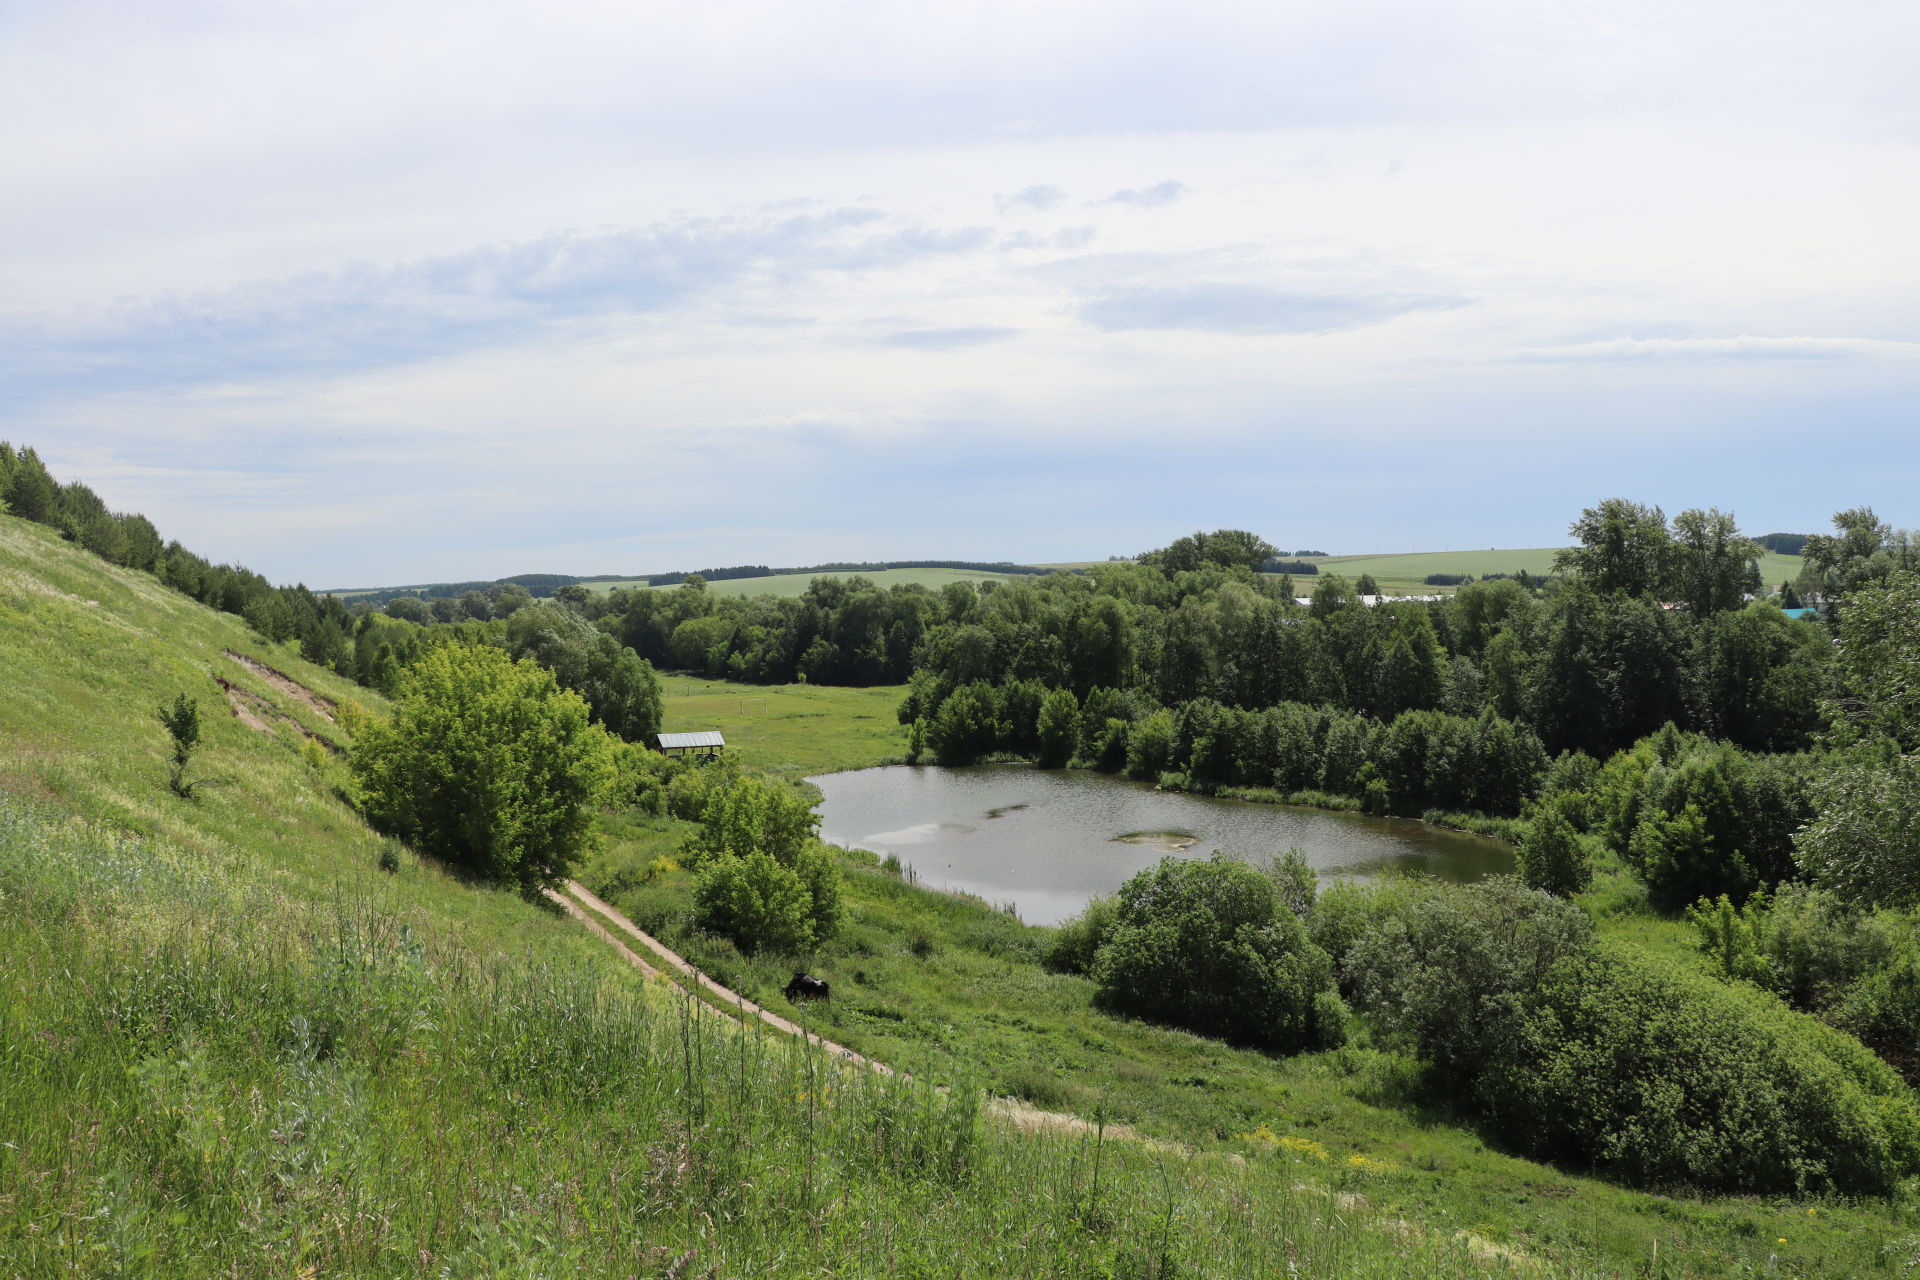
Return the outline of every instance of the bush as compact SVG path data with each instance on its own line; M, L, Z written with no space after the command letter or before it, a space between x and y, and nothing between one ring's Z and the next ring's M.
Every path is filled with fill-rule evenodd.
M1737 1192L1821 1192L1888 1194L1920 1167L1920 1106L1891 1070L1849 1037L1788 1010L1764 992L1720 985L1665 965L1608 951L1572 955L1555 965L1525 1003L1475 1083L1474 1099L1506 1138L1536 1156L1575 1161L1630 1182Z
M1310 940L1301 921L1281 905L1272 879L1242 862L1217 854L1208 862L1170 858L1128 880L1120 892L1115 924L1092 964L1100 1003L1109 1009L1254 1047L1284 1052L1335 1047L1344 1041L1346 1010L1333 986L1331 958Z
M1557 804L1548 803L1540 806L1529 822L1515 854L1519 876L1529 886L1565 899L1584 890L1591 884L1592 870L1582 838Z
M1047 945L1044 957L1045 966L1054 972L1080 974L1091 972L1099 948L1106 942L1117 922L1119 901L1116 895L1101 895L1091 899L1082 912L1058 926Z
M1726 894L1736 902L1794 876L1793 833L1811 814L1807 788L1796 767L1778 758L1752 755L1675 732L1670 726L1617 757L1600 772L1597 802L1601 827L1614 851L1622 853L1646 882L1654 905L1675 912L1699 900Z
M752 778L727 777L707 785L701 827L682 844L682 861L699 869L695 897L695 919L698 926L731 939L746 954L765 949L790 954L803 953L834 935L843 919L841 873L833 856L813 838L819 818L793 789Z
M742 856L758 851L770 854L783 865L791 866L813 839L820 820L806 800L790 787L764 782L756 778L734 778L709 790L700 818L701 829L689 837L684 846L684 861L693 866L712 856Z
M1470 885L1415 884L1376 904L1371 922L1355 922L1361 930L1346 952L1346 969L1355 1000L1391 1040L1399 1040L1435 1066L1434 1083L1450 1097L1466 1100L1524 998L1536 988L1553 965L1591 945L1592 924L1577 907L1505 876Z
M696 924L733 941L744 954L764 950L796 955L809 950L816 940L809 893L800 876L765 853L756 852L744 857L727 856L711 859L698 875L695 891Z
M360 727L350 762L362 804L374 825L420 851L468 868L491 880L515 883L529 895L564 878L585 845L590 827L589 807L608 789L614 774L611 738L589 722L586 704L575 694L560 690L551 673L492 648L449 645L433 649L406 670L391 720L373 720Z

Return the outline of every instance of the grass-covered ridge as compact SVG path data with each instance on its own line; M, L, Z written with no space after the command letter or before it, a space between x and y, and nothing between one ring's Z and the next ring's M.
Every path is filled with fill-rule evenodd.
M347 728L226 654L231 649L328 699L377 701L139 574L114 569L42 529L0 517L0 1076L0 1273L10 1275L1270 1275L1286 1271L1361 1276L1594 1273L1507 1256L1462 1223L1414 1220L1370 1206L1360 1190L1297 1189L1294 1156L1256 1136L1250 1157L1104 1141L1095 1133L1023 1135L982 1119L977 1091L833 1070L796 1042L746 1035L650 986L571 920L505 893L477 888L409 855L380 871L381 844L337 793L345 774L321 740L347 746ZM153 710L180 691L200 699L207 728L190 801L167 790L167 740ZM264 733L229 713L221 679L233 684Z

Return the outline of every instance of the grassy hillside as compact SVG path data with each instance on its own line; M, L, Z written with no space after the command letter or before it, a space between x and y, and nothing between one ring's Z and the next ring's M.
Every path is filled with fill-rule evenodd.
M1510 574L1523 570L1538 577L1551 574L1557 548L1523 548L1335 556L1312 558L1324 573L1338 573L1350 579L1370 573L1387 594L1451 593L1452 588L1427 587L1422 580L1430 574L1471 574L1478 577L1496 573ZM1803 564L1800 557L1766 553L1760 563L1763 580L1769 588L1797 577Z
M1113 1275L1569 1275L1595 1272L1511 1259L1464 1222L1415 1220L1373 1207L1360 1190L1298 1189L1295 1155L1263 1141L1241 1156L1105 1141L1096 1131L1022 1134L981 1118L978 1093L839 1070L793 1042L739 1033L647 984L566 918L402 855L394 872L377 869L382 845L340 798L341 764L319 741L345 744L344 730L301 696L372 699L139 575L111 569L39 528L0 516L0 1179L0 1273L8 1276ZM207 723L193 800L169 792L156 705L182 691L200 699ZM226 711L226 679L258 729ZM281 674L271 680L228 656L229 649Z

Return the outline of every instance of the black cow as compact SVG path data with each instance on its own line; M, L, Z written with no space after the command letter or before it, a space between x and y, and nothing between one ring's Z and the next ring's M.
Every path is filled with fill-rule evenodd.
M830 997L830 987L828 981L797 971L782 993L790 1001L825 999Z

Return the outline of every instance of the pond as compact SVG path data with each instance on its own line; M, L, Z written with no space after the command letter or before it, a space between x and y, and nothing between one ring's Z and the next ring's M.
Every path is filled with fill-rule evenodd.
M1511 849L1501 842L1407 821L1158 791L1149 784L1086 771L1047 771L1021 764L965 767L890 766L811 777L823 794L821 835L832 843L898 856L926 885L972 893L997 906L1010 903L1028 924L1055 924L1078 912L1092 896L1116 890L1127 878L1169 854L1201 859L1220 849L1259 863L1297 847L1322 878L1371 875L1390 868L1426 871L1451 880L1466 881L1513 869Z

